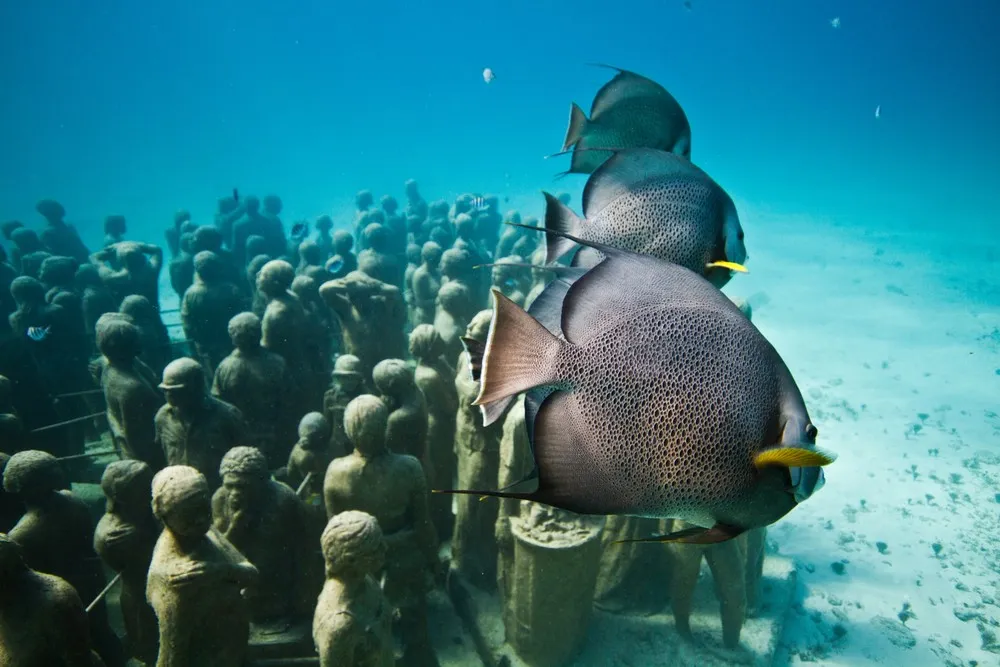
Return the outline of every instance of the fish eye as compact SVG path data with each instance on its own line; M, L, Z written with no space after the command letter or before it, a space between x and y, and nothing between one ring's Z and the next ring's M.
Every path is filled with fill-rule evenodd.
M744 232L742 229L738 231L737 237L739 241L743 241L744 239Z

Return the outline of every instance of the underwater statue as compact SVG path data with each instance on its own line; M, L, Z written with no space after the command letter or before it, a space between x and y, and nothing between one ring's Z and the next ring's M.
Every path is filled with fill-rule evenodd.
M344 412L345 433L355 449L352 454L333 460L328 469L324 481L324 497L328 518L348 510L365 511L376 518L383 531L387 547L384 592L389 601L399 612L399 628L404 649L403 666L436 667L437 661L428 635L426 598L437 563L437 546L428 506L428 490L422 466L415 457L390 451L385 443L389 410L378 397L363 395L353 399Z
M326 579L315 610L313 625L313 636L322 667L395 667L391 629L392 609L376 579L384 569L387 547L377 520L369 514L358 511L345 511L331 517L322 534L321 544L326 566Z
M146 597L159 619L159 651L156 667L242 667L246 656L251 611L242 591L255 586L259 572L221 533L212 527L211 492L205 477L190 466L168 466L155 475L152 485L152 506L154 514L165 526L155 545L147 579Z

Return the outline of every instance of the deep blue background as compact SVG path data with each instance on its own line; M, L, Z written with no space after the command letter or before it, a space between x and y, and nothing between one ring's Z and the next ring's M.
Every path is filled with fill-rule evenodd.
M207 222L217 198L238 185L242 192L283 196L287 218L336 212L341 222L355 190L365 187L402 198L402 181L416 176L429 200L474 189L498 192L541 209L538 188L578 190L583 179L551 180L568 162L540 158L560 148L571 99L588 108L594 92L611 74L584 63L605 62L636 70L665 84L686 109L693 127L693 157L739 200L858 225L897 224L995 227L1000 145L1000 4L996 0L912 1L694 0L691 12L678 0L585 1L385 2L222 0L36 0L0 3L0 216L38 224L33 202L44 196L58 198L92 240L99 220L109 213L125 213L135 235L158 232L177 208L186 207ZM480 74L489 65L498 77L487 87Z

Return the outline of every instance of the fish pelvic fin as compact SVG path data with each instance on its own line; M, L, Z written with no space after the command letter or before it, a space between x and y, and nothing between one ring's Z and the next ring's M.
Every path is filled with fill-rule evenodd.
M574 242L568 238L549 232L560 232L566 234L579 235L582 227L580 218L568 207L548 192L543 192L546 202L545 218L546 240L546 263L550 264L554 262L560 257L573 248Z
M758 453L753 462L755 468L760 469L771 466L790 467L822 467L834 462L836 458L833 454L825 452L821 450L801 447L777 447Z
M581 139L589 122L585 113L580 106L573 102L571 108L569 123L562 150L566 151Z
M748 269L743 265L735 262L725 261L714 261L706 264L706 268L724 268L741 273L749 273Z
M614 545L633 542L644 543L675 543L708 545L723 542L737 537L744 532L743 528L727 524L717 523L711 528L694 526L664 535L657 535L646 538L614 541Z
M552 383L557 380L555 363L558 352L565 344L524 310L496 289L493 288L494 312L481 362L480 392L473 404L482 407L485 426L497 420L502 413L501 406L505 408L518 393L534 387Z

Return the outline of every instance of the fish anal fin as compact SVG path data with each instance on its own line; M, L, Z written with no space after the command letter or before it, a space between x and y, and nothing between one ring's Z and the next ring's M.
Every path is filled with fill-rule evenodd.
M479 394L473 404L479 406L504 400L530 388L556 382L555 359L563 343L530 315L498 290L493 289L494 311L482 360Z
M652 543L674 543L707 545L721 543L737 537L744 532L743 528L726 524L718 523L710 528L695 526L690 527L664 535L628 540L620 540L613 543L618 544L631 542Z
M569 123L562 150L565 151L578 142L582 137L588 123L587 115L580 106L573 102L571 108Z
M506 412L509 407L516 399L516 395L512 395L502 399L479 406L483 417L483 423L484 427L489 426L499 420Z
M546 202L545 216L546 242L546 263L552 263L567 252L574 246L574 242L564 236L560 236L559 233L565 234L580 235L581 220L573 211L554 196L547 192L543 192Z
M777 447L758 453L753 462L755 468L759 469L772 466L776 466L788 468L793 467L819 467L828 465L835 460L835 456L817 449L809 449L802 447Z

